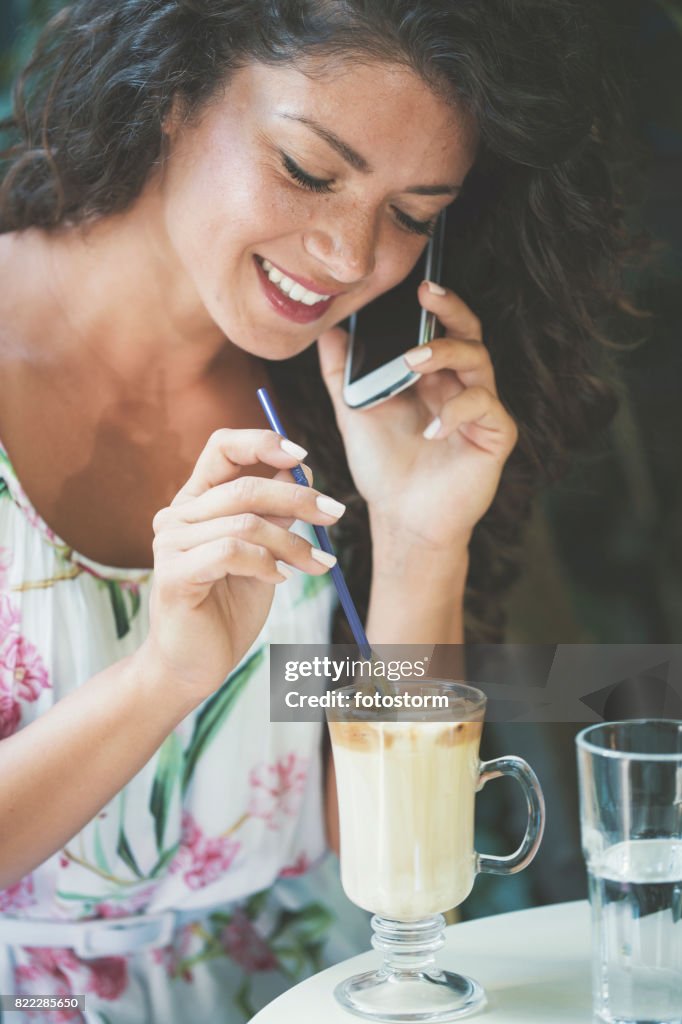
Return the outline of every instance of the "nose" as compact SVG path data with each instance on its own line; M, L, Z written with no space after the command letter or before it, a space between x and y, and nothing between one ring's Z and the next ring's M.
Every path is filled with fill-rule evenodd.
M334 219L323 223L318 220L304 234L304 247L309 255L324 265L328 274L341 284L355 284L367 278L374 270L376 258L376 235L377 231L375 219L370 213L346 209L344 213Z

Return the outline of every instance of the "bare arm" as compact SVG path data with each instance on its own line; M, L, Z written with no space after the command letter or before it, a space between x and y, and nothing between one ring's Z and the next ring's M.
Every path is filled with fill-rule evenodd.
M0 890L13 884L62 847L144 766L165 738L198 701L177 694L177 688L165 687L163 678L149 664L142 649L134 656L117 662L58 703L43 716L0 744Z
M13 884L63 846L144 766L166 737L187 714L215 691L253 643L268 615L275 586L291 574L288 565L318 576L329 569L314 558L312 545L287 528L296 519L327 526L340 515L343 505L318 503L319 491L291 483L288 468L303 456L282 447L282 438L269 430L222 430L212 434L189 479L169 507L158 512L154 522L154 578L150 601L150 633L139 651L93 677L36 721L0 743L0 889ZM280 469L273 479L242 475L242 467L260 463Z
M372 523L373 549L373 570L367 627L370 643L459 644L463 643L463 601L468 565L468 552L464 544L454 548L447 559L438 552L431 559L422 550L414 553L402 545L401 535L394 536L390 526Z

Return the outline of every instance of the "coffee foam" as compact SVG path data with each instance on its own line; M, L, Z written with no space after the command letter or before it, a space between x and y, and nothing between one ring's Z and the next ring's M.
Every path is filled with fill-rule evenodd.
M351 721L329 722L330 734L335 745L358 751L376 751L381 748L389 749L396 744L414 747L428 736L432 736L434 743L438 746L452 747L465 744L479 744L483 723L476 721L452 722L397 722Z

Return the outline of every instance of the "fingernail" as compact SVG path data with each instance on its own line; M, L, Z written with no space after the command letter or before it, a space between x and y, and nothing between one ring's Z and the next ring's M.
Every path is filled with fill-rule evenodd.
M311 557L316 561L329 568L333 567L337 561L337 557L318 548L313 548L311 551Z
M277 571L287 579L291 578L294 574L293 569L285 563L280 561L276 561L276 565Z
M321 495L316 498L316 503L319 510L338 519L345 511L346 506L343 504L325 495Z
M423 437L426 439L433 439L441 428L441 421L439 417L436 417L426 428L423 433Z
M440 296L444 296L447 290L440 285L434 282L430 281L426 281L428 289L432 294Z
M415 366L426 361L432 357L432 350L427 344L411 350L403 356L410 366Z
M281 449L289 455L296 458L300 461L305 458L308 453L304 448L294 443L287 439L282 439L280 442Z

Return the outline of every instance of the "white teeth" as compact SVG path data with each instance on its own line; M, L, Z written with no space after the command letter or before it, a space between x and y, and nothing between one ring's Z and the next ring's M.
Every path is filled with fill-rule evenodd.
M297 282L289 278L271 264L267 259L262 259L262 266L270 281L276 285L282 292L294 300L310 306L330 298L330 296L316 293L305 288Z

